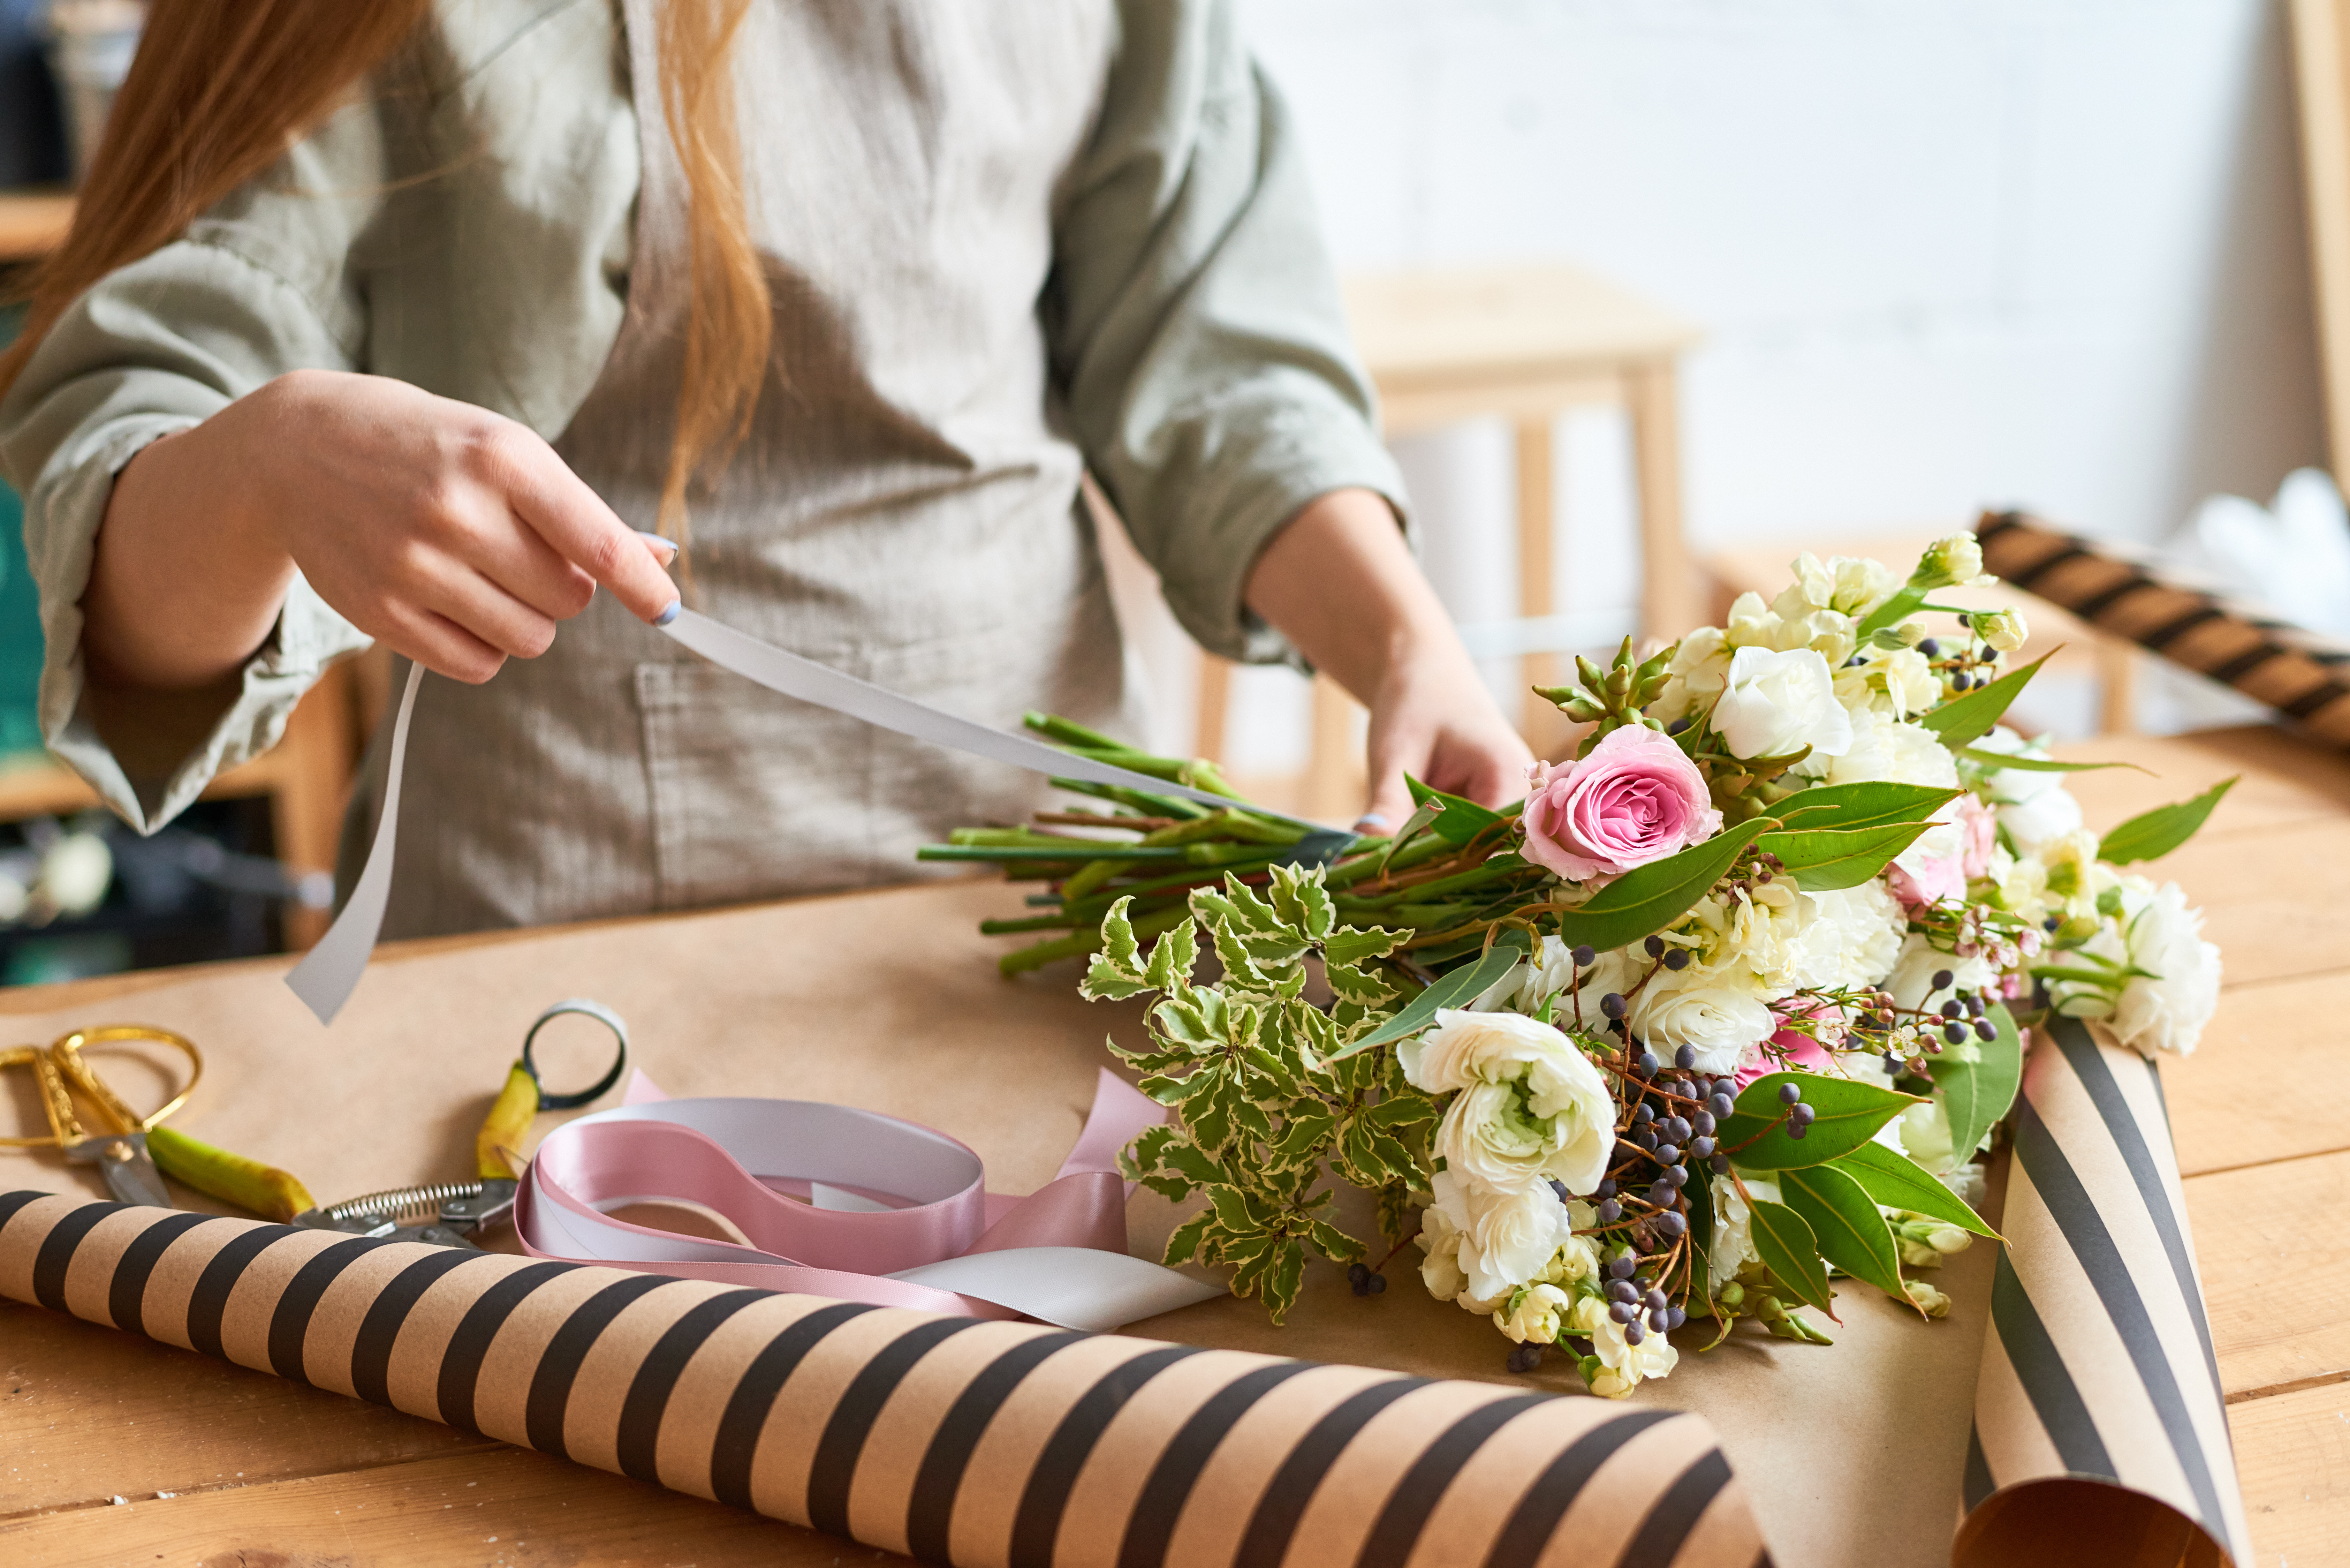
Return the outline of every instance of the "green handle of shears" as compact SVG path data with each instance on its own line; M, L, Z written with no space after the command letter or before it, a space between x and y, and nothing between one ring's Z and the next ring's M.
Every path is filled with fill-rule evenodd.
M540 1106L540 1089L536 1079L519 1059L511 1067L509 1075L476 1136L477 1175L483 1180L511 1179L518 1177L524 1144Z
M158 1168L174 1180L201 1192L282 1223L317 1205L299 1179L283 1170L219 1148L167 1126L151 1127L145 1135L148 1152Z

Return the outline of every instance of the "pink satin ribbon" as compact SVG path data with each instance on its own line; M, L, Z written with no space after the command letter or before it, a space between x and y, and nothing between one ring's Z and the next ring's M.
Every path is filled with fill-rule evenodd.
M1124 1208L1130 1186L1116 1172L1116 1155L1138 1132L1164 1119L1164 1108L1103 1070L1085 1129L1052 1182L1024 1199L987 1192L980 1157L945 1134L878 1113L810 1102L743 1098L669 1099L639 1073L621 1108L576 1119L540 1144L517 1189L515 1225L533 1257L614 1265L661 1274L977 1317L1034 1316L1072 1327L1107 1329L1210 1297L1219 1287L1128 1255ZM748 1246L619 1221L603 1210L645 1199L683 1201L722 1215L747 1239Z

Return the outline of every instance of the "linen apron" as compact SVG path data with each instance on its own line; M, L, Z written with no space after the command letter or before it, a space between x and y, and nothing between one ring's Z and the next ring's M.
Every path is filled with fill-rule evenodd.
M737 44L738 122L754 231L775 296L775 352L748 438L716 483L691 493L691 604L722 622L954 713L1008 728L1030 707L1115 725L1124 708L1121 644L1078 487L1081 454L1055 428L1037 300L1051 264L1055 185L1091 133L1114 39L1107 1L759 0ZM388 936L411 936L711 905L916 877L912 849L962 822L1020 820L1047 792L1039 777L916 742L767 691L686 653L601 593L537 660L511 660L483 687L428 678L414 708ZM660 106L651 0L622 5L644 163L625 320L602 374L556 449L631 527L652 527L670 449L688 297L687 192ZM382 733L346 837L346 887L383 794Z

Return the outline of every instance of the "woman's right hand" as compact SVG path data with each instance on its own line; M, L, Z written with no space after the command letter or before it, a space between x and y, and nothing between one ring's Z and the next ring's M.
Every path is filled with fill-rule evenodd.
M361 630L436 672L474 684L488 680L509 657L536 657L551 645L557 623L584 610L599 583L643 620L657 620L679 597L655 553L533 431L502 416L387 378L307 369L277 378L192 429L150 444L117 476L85 599L85 645L94 664L113 681L165 691L207 685L244 664L269 635L296 568L325 601Z

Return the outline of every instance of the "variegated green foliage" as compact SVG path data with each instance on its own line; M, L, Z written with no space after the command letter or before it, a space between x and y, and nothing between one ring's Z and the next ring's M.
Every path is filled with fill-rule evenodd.
M1396 1227L1424 1177L1418 1149L1436 1115L1435 1103L1405 1082L1390 1046L1344 1054L1346 1047L1386 1021L1403 999L1388 971L1377 965L1407 934L1339 925L1320 867L1277 867L1262 890L1228 875L1222 888L1199 888L1189 898L1193 921L1164 933L1144 957L1122 898L1104 919L1103 941L1080 988L1088 1000L1155 995L1144 1049L1110 1048L1143 1073L1141 1090L1180 1112L1180 1123L1147 1130L1121 1158L1128 1174L1173 1200L1204 1193L1208 1203L1171 1237L1166 1262L1232 1265L1234 1293L1262 1295L1277 1323L1296 1299L1307 1251L1341 1263L1364 1258L1367 1245L1330 1221L1331 1176L1379 1194L1382 1225ZM1195 984L1200 931L1203 931L1223 971L1219 984ZM1332 996L1326 1007L1308 999L1309 961L1318 958Z

